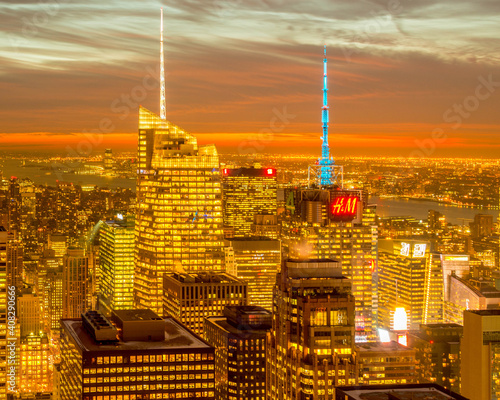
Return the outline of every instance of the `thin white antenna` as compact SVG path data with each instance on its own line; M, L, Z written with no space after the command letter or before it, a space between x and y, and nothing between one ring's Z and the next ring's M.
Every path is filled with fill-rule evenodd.
M163 8L161 8L161 35L160 58L160 118L164 120L166 119L166 107L165 84L164 58L163 34Z

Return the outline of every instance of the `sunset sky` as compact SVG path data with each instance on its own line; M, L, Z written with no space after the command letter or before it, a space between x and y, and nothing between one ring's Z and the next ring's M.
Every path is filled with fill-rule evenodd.
M136 149L138 104L159 113L159 43L160 7L164 7L167 119L196 135L201 143L215 143L221 152L300 153L320 154L323 44L327 45L329 71L330 143L332 155L405 156L421 154L432 157L461 156L500 157L500 2L496 0L380 0L368 1L338 0L180 0L176 1L12 0L0 3L0 151L56 151L62 154L101 153L106 146L121 151Z

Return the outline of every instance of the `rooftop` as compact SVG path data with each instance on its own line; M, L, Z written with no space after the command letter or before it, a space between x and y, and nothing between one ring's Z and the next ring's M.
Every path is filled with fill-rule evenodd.
M89 332L84 328L80 319L63 319L61 322L63 328L75 341L80 349L84 352L107 351L114 351L118 352L140 350L145 350L152 351L183 349L187 348L198 349L210 349L210 345L184 327L172 317L164 317L165 325L165 340L156 342L154 341L129 341L125 342L121 341L112 344L96 342Z
M177 281L183 283L236 283L243 283L245 282L233 276L223 272L203 272L181 273L176 272L164 274L165 278L169 278Z
M214 324L224 331L232 335L243 338L247 338L254 335L265 336L269 329L238 329L238 327L234 326L228 322L226 316L211 316L206 318L206 321Z
M390 342L386 342L382 343L381 342L371 343L364 343L357 346L361 354L361 356L363 352L386 352L390 351L394 352L398 351L413 352L415 351L394 341Z
M344 386L336 387L336 398L359 400L449 400L453 399L462 400L467 400L465 397L450 391L436 384L425 383L426 384L382 385Z
M465 312L473 313L482 316L500 316L500 309L491 309L489 310L468 310Z
M129 309L125 310L113 310L113 313L120 318L121 321L126 322L137 321L141 321L160 320L161 318L155 313L149 309Z

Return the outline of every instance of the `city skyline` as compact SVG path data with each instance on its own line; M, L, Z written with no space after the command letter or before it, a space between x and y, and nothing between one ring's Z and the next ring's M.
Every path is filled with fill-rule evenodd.
M455 2L453 15L447 12L446 3L417 5L401 0L361 7L357 4L317 2L311 5L278 1L262 3L225 2L221 0L207 3L129 2L126 7L118 4L34 2L4 4L0 9L5 38L0 54L4 61L1 83L11 96L2 103L3 123L0 135L0 143L5 151L21 151L36 145L38 150L64 152L67 146L74 147L90 137L91 148L83 146L82 152L103 152L105 147L134 151L137 139L137 116L139 104L158 111L159 8L163 5L165 13L165 54L167 118L200 137L200 144L215 143L221 152L236 151L241 154L282 152L319 153L321 138L321 100L323 43L328 47L330 86L330 146L333 157L347 155L387 155L437 157L471 155L495 158L500 143L496 137L500 122L494 111L497 103L500 72L497 48L496 5L490 2Z

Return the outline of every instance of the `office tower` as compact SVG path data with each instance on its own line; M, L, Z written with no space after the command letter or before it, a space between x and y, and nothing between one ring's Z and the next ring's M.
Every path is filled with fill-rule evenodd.
M253 168L222 168L222 190L224 225L234 228L234 237L248 237L252 234L251 230L255 217L264 215L275 216L277 211L277 192L276 169L272 168L263 168L256 164Z
M222 316L210 316L205 319L204 328L204 337L210 345L215 348L215 400L237 400L243 398L249 400L265 400L266 374L266 336L272 325L272 313L264 308L256 306L226 306Z
M358 345L356 350L359 361L360 379L360 383L370 385L393 384L402 384L415 383L419 382L415 367L416 351L413 349L400 344L394 341L384 343L366 343Z
M202 272L198 273L170 273L164 274L163 289L163 315L172 315L188 328L201 335L203 331L203 318L213 315L220 315L223 311L225 306L242 306L248 304L248 284L244 281L226 273Z
M19 231L9 231L8 235L7 252L7 286L14 286L19 289L22 285L23 267L23 244L19 236Z
M26 288L21 290L17 297L17 308L18 320L20 327L20 332L21 338L30 334L38 335L42 330L42 314L41 310L42 306L39 296L33 293L32 288Z
M25 251L28 252L37 251L38 245L35 228L36 214L36 196L34 183L28 178L20 180L20 195L21 199L20 216L20 237L22 240Z
M84 400L117 399L135 399L183 398L214 399L214 348L188 330L173 318L160 318L150 310L118 310L113 315L114 325L97 311L89 311L83 315L81 319L66 319L62 321L63 331L61 341L60 390L60 400L69 400L80 399Z
M379 240L378 283L379 304L378 317L379 326L392 329L394 325L394 313L397 308L404 308L408 317L409 329L418 329L421 323L438 323L442 317L443 297L443 278L441 264L429 255L429 243L424 241L406 240L388 240Z
M7 363L8 351L7 342L11 343L9 339L11 336L11 325L9 325L9 329L7 329L7 315L8 299L11 300L10 297L15 298L15 292L8 289L6 278L7 278L7 250L8 234L6 230L3 226L0 226L0 337L8 339L6 340L0 340L0 400L5 400L7 396L7 388L13 386L7 385ZM10 378L8 382L12 382Z
M366 195L360 190L345 190L329 188L330 189L310 189L288 190L285 196L286 216L283 221L281 235L284 254L291 258L306 259L335 259L341 262L343 274L352 280L352 290L356 303L356 342L362 342L373 338L372 323L372 306L373 302L372 275L376 257L376 229L373 228L375 208L367 205Z
M444 293L443 298L445 302L449 301L450 291L449 293L450 279L452 275L454 275L460 278L467 278L470 273L470 256L465 254L435 254L435 253L431 255L434 257L439 257L442 266L443 284L443 288Z
M134 218L132 215L124 217L120 215L114 220L103 222L99 230L99 281L100 304L105 315L111 315L111 310L130 309L133 307L134 254Z
M471 237L474 239L482 238L491 236L493 233L493 216L486 214L478 214L474 216L474 221L470 223Z
M20 229L21 219L21 202L20 187L18 178L13 176L10 180L8 192L8 231L11 232L17 231L18 233Z
M58 181L56 189L56 216L57 228L59 232L62 232L68 236L68 241L71 245L77 243L78 235L79 234L78 225L77 208L79 207L81 199L81 188L67 182Z
M63 259L63 297L62 318L76 318L88 309L88 291L89 287L88 274L88 257L84 255L84 250L70 247Z
M219 165L219 160L215 146L211 145L198 147L195 137L141 107L139 113L139 165L137 187L137 208L135 231L135 260L134 299L137 306L150 308L161 315L162 311L162 277L165 272L180 271L223 271L222 218Z
M328 260L316 260L302 261L288 260L283 263L281 271L278 275L274 295L273 324L268 340L266 372L267 376L266 399L305 399L332 398L335 386L346 384L356 384L359 379L359 366L354 355L355 315L355 301L351 291L351 281L342 274L342 267L338 261Z
M460 344L461 350L461 394L465 397L471 400L476 400L497 399L500 395L500 384L498 380L500 373L500 310L466 310L464 314L463 336Z
M441 386L433 383L422 383L418 384L393 384L377 385L375 389L372 385L350 386L337 387L336 391L335 400L363 400L369 398L399 400L423 399L458 400L468 400L467 398L456 393L450 392Z
M463 314L465 310L483 310L500 309L500 291L486 282L474 280L466 280L453 275L450 278L450 295L449 300L446 304L446 315L449 322L463 325Z
M408 346L416 351L416 357L417 361L416 366L419 382L428 382L437 383L447 389L459 394L460 390L460 339L463 333L463 327L456 324L421 324L419 331L411 331L408 335Z
M248 284L248 299L249 305L264 307L269 310L272 310L273 288L276 281L276 275L280 268L281 262L281 246L280 241L267 238L236 238L229 240L225 239L225 248L227 256L226 261L226 268L227 272L247 282Z
M18 385L20 392L24 394L31 393L52 392L52 371L53 367L51 361L51 353L48 339L46 335L38 332L22 336L21 335L20 342L18 376L19 380Z
M62 259L67 251L68 245L68 241L67 236L59 234L52 234L48 236L47 248L55 251L53 256L60 259L60 265L62 265Z
M64 288L68 286L63 283L63 267L59 266L55 268L51 268L46 271L46 277L44 287L44 320L47 327L51 332L51 336L58 336L61 328L60 324L60 320L63 316L63 300Z
M114 160L113 156L112 149L105 149L105 151L103 159L103 165L105 170L110 170L114 168Z

